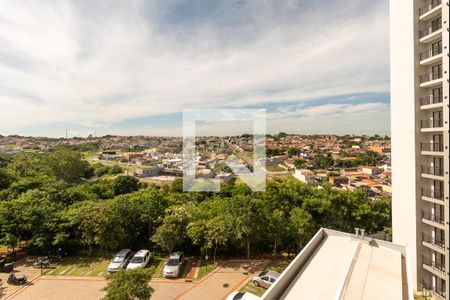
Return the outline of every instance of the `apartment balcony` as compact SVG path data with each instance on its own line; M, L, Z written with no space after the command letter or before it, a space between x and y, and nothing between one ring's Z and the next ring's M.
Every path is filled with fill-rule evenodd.
M419 19L422 21L426 21L431 19L435 17L440 14L441 7L442 1L440 0L431 0L424 6L420 8L419 9Z
M422 200L428 201L429 202L438 204L443 205L444 203L444 192L439 190L434 190L423 188L421 188L421 192Z
M446 263L433 261L433 260L424 256L422 256L422 264L423 268L432 273L444 279L445 280L447 279L446 276L445 264Z
M440 23L436 23L438 24L429 25L423 29L419 31L419 42L424 43L429 43L437 40L441 38L442 28L442 24Z
M443 129L443 120L437 119L429 119L425 120L421 120L421 132L425 132L442 131Z
M429 65L434 64L440 60L442 59L442 46L438 47L431 47L428 49L424 51L419 54L419 60L421 65Z
M421 143L421 154L424 155L444 155L444 146L443 144L435 143Z
M423 233L422 234L422 244L428 248L443 254L446 254L445 247L445 240L430 236Z
M445 223L444 216L439 213L435 211L427 210L422 210L422 222L429 225L445 230Z
M429 72L419 76L420 87L432 87L440 85L442 82L442 72Z
M422 97L419 98L421 107L421 109L435 108L436 107L442 106L443 102L443 97L441 96L437 96L430 95Z
M422 165L421 167L421 171L422 177L432 179L443 180L444 172L443 168L441 167L434 166Z

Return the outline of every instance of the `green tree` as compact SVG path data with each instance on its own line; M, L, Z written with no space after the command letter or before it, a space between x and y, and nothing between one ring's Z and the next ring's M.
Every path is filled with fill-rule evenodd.
M145 190L139 191L124 195L121 195L107 202L107 214L109 218L115 220L115 226L122 228L124 232L124 238L120 243L125 246L132 247L142 247L155 232L163 221L165 211L169 205L167 198L163 191L151 187Z
M10 186L12 182L12 178L8 172L4 169L0 168L0 190L5 189L6 189Z
M296 169L301 169L304 165L306 162L306 160L302 159L297 159L295 160L294 161L294 165Z
M45 192L37 190L30 190L23 194L16 199L9 201L0 201L0 237L4 238L9 234L14 235L17 239L29 241L30 247L39 249L41 251L47 250L51 245L55 235L59 231L60 217L60 212L62 208L62 204L51 201L51 197Z
M133 270L120 270L117 272L107 276L108 282L107 286L105 288L106 294L103 300L149 300L154 290L149 286L149 282L152 276L152 272L147 269L138 268Z
M139 180L133 177L129 176L120 176L116 178L115 178L113 182L113 189L114 195L120 195L130 193L139 189Z
M293 148L289 148L287 151L288 157L296 156L298 154L298 150Z
M314 159L314 165L320 168L328 169L328 168L332 167L334 163L334 159L332 157L330 153L329 153L325 156L321 154L315 156Z
M207 233L207 237L211 246L213 250L213 259L214 263L216 262L217 250L219 246L223 246L227 243L230 231L227 227L227 223L222 216L218 216L218 217L208 220L206 224Z
M191 222L188 226L188 235L195 245L202 245L205 250L213 249L213 261L216 262L217 252L218 248L225 245L228 241L232 233L229 223L226 219L226 214L219 214L221 215L207 217L206 215L199 216L197 221Z
M89 167L89 165L87 161L82 160L81 154L78 152L67 150L56 150L58 151L51 152L46 155L42 161L42 165L43 169L47 171L49 175L55 176L57 178L63 180L67 182L76 182L80 180L80 178L85 177Z
M312 216L306 211L301 208L297 207L291 211L289 220L290 224L289 228L291 233L293 234L294 240L297 247L301 249L311 237L315 228L313 223Z
M162 224L157 229L155 233L150 239L169 252L173 252L174 247L181 244L185 240L187 236L187 232L188 224L192 221L195 210L195 206L192 204L186 204L184 205L176 206L169 209L164 219Z
M9 161L8 157L6 155L2 154L0 154L0 168L3 168L7 166Z
M229 199L228 206L230 210L230 214L234 224L233 225L236 237L244 242L245 246L247 259L250 259L251 245L252 240L256 238L261 228L260 226L262 218L261 200L246 196L237 196L232 199Z
M361 155L358 156L359 159L365 164L372 166L374 166L382 162L384 157L378 153L370 150L367 151Z
M120 227L117 222L118 220L107 213L107 208L106 203L97 201L88 201L90 200L76 203L69 208L63 215L63 227L67 229L72 230L75 236L76 240L80 241L83 246L91 252L94 249L113 249L118 246L124 235L124 228Z
M4 245L13 250L13 254L15 254L15 247L16 249L19 243L19 239L15 235L10 233L6 233L4 237L1 239L0 240L0 244Z
M123 173L123 168L118 165L115 165L111 166L109 170L109 174L113 174L111 175Z
M276 256L279 243L282 241L284 236L286 232L287 222L284 211L277 209L269 212L267 216L267 224L266 222L267 229L267 233L273 242L273 256Z
M170 253L173 252L174 247L182 242L184 238L180 234L181 228L177 226L177 222L172 215L165 219L163 224L157 229L155 233L152 237L152 241L156 243Z

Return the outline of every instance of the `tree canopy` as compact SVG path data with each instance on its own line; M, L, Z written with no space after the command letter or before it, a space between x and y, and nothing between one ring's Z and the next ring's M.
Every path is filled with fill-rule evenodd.
M276 179L268 182L266 192L253 192L245 184L223 184L219 193L182 192L182 180L176 180L170 185L141 185L136 178L125 176L112 177L104 176L86 177L86 170L90 168L98 169L102 166L88 166L79 154L69 149L59 149L54 151L18 154L8 158L8 162L0 170L0 201L0 242L14 247L16 241L27 241L30 250L40 254L63 247L67 252L88 251L115 251L121 248L145 248L168 252L181 249L192 254L210 254L215 260L217 256L240 255L250 257L256 253L272 253L276 255L282 251L299 252L319 228L324 227L353 233L353 227L365 228L368 233L388 231L391 223L389 198L369 199L365 190L343 191L327 187L320 189L300 182L293 178ZM324 166L330 165L330 157L322 156Z
M155 291L148 284L152 274L153 270L145 269L138 268L133 270L120 270L114 273L107 276L109 280L108 284L105 288L106 294L103 300L146 300L150 299L152 294Z

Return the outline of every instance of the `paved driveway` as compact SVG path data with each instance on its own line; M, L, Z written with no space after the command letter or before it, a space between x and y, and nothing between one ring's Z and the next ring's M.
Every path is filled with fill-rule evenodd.
M238 289L248 281L251 279L253 272L257 270L263 263L262 261L236 261L232 262L227 262L223 264L200 281L195 284L187 290L180 294L174 299L185 300L189 300L198 299L203 300L218 299L224 299L232 292Z
M167 300L176 298L180 294L194 285L193 283L189 283L181 281L173 281L155 280L150 281L150 286L155 290L151 298L153 300Z

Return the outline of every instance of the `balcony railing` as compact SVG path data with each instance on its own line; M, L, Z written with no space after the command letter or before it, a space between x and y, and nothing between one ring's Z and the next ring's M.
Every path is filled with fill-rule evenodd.
M444 216L440 214L441 213L434 211L436 212L422 210L422 218L430 221L438 223L443 224L445 223Z
M419 9L419 15L423 15L424 14L441 4L441 0L431 0L423 7Z
M420 75L420 83L424 83L430 81L442 78L442 71L434 71L430 72Z
M440 272L445 273L445 263L443 262L438 262L434 261L431 259L424 256L422 256L422 264L425 265L426 265Z
M421 172L422 174L426 174L438 176L443 176L444 172L443 168L436 166L432 166L422 165L421 168Z
M441 103L443 102L443 100L442 96L436 96L430 95L428 96L420 97L420 104L423 105L427 105Z
M443 200L444 198L444 192L440 190L434 190L422 188L421 191L421 195L425 197L432 198L432 199Z
M435 143L421 143L421 151L426 151L439 152L443 152L443 144Z
M427 235L423 233L422 234L422 241L427 243L435 245L441 248L445 248L445 240L443 239L438 238L430 236L431 235Z
M423 29L419 31L419 38L422 38L431 34L437 31L442 28L442 23L440 22L438 23L437 23L430 25Z
M444 289L445 288L436 288L436 290L434 291L432 291L432 293L441 297L441 299L445 299L446 297L446 293Z
M427 120L421 120L421 128L439 128L443 126L443 120L437 119L429 119Z
M442 46L438 47L432 47L426 50L419 54L419 57L420 61L427 59L440 54L442 53Z

